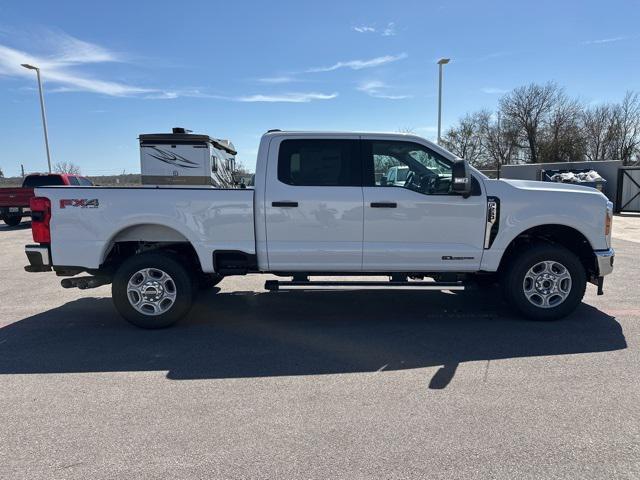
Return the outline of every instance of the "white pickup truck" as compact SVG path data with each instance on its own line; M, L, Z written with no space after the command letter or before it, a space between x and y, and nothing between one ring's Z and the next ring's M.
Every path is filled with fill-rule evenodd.
M132 187L39 187L31 204L34 245L26 245L27 272L55 271L65 287L91 288L111 282L113 300L122 317L143 328L167 327L188 313L197 289L217 284L224 276L269 273L293 279L266 282L267 290L302 289L382 288L462 290L473 285L499 283L508 302L525 317L541 320L557 319L571 313L581 301L588 281L596 285L601 295L604 276L612 272L614 252L611 248L612 204L594 188L543 182L490 179L450 153L420 137L402 134L287 132L269 131L261 139L257 159L254 189ZM384 177L394 166L409 170L403 182L389 181ZM390 281L326 280L326 277L387 276Z

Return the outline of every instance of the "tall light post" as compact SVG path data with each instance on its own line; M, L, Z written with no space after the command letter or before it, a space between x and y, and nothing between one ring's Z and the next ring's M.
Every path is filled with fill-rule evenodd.
M450 58L441 58L437 63L439 66L439 79L438 102L438 115L437 136L437 140L438 146L441 142L441 123L442 101L442 92L443 70L443 65L444 65L450 62Z
M39 90L39 94L41 109L41 113L43 125L44 133L45 144L47 156L49 174L52 172L51 165L51 160L49 147L47 126L45 108L42 85L40 72L39 68L29 64L21 64L21 66L27 69L34 70L36 71Z

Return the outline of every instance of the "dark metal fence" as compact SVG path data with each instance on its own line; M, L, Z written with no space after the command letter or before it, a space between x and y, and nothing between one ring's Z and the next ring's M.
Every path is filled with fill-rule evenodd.
M624 212L635 212L640 213L640 167L624 167L619 169L618 174L618 187L617 192L616 211L617 213Z

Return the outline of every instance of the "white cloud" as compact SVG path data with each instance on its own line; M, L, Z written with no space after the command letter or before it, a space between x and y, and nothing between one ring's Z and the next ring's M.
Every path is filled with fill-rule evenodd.
M282 93L241 95L237 96L205 93L195 89L189 90L182 90L154 93L144 96L144 98L151 99L172 99L181 97L202 98L220 100L233 102L254 103L307 103L316 100L329 100L337 97L339 93L332 93L328 94L315 92L286 92Z
M408 57L407 53L402 53L397 55L388 55L365 60L359 60L341 61L327 67L316 67L306 70L306 73L313 73L334 71L339 69L346 68L357 70L376 67L389 63L404 59Z
M375 27L363 25L364 26L358 26L351 28L355 31L359 33L375 33L376 31Z
M395 22L389 22L386 27L378 29L378 28L372 25L361 25L353 27L352 26L352 30L359 33L378 33L382 36L396 36L396 27Z
M337 97L339 93L334 93L328 94L312 92L298 92L294 93L268 94L258 94L246 96L232 97L226 98L229 100L243 102L266 102L273 103L277 102L292 103L307 103L314 100L329 100Z
M508 90L495 87L484 87L480 90L484 93L489 94L504 94L508 92Z
M44 44L55 49L56 57L56 61L62 64L75 64L92 63L115 62L123 60L122 55L117 54L98 45L75 38L63 32L45 31L43 37Z
M628 36L620 36L616 37L606 38L603 39L589 40L582 42L584 45L599 44L603 44L621 41L630 38L632 38Z
M387 24L387 26L383 29L382 34L382 36L395 36L396 34L395 25L394 21Z
M275 102L304 103L316 100L325 100L337 97L337 93L326 94L313 92L293 93L260 94L241 96L230 96L209 94L196 89L166 89L142 87L119 82L99 79L80 71L82 65L122 61L122 56L100 46L77 39L67 34L43 30L36 43L44 50L48 51L48 55L37 55L0 44L0 76L17 77L34 80L34 74L20 65L24 63L38 66L42 72L43 80L51 86L46 90L51 93L70 92L89 92L118 97L136 97L146 99L158 99L169 100L181 97L204 98L242 102ZM284 83L295 80L289 77L275 77L261 80L265 83Z
M48 49L52 54L45 56L35 55L0 44L0 75L33 79L34 73L22 67L23 63L35 65L41 69L44 81L59 85L57 91L86 91L113 96L131 96L155 92L158 90L98 79L79 72L76 67L87 64L119 61L119 56L99 46L77 39L66 34L47 32L44 38L44 44L40 46Z
M357 90L361 91L372 97L386 99L397 100L409 98L411 97L407 95L395 95L387 93L390 87L381 81L374 80L361 83L357 88Z
M470 60L477 62L483 62L507 56L511 54L510 52L502 51L498 52L495 52L484 55ZM456 61L464 61L464 59L459 59Z
M273 77L268 77L260 78L259 77L258 82L270 84L278 84L294 82L298 80L291 76L275 76Z

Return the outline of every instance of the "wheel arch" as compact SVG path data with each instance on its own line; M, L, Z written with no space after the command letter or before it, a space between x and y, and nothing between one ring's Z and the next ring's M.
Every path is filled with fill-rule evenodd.
M101 252L100 262L101 266L118 264L127 257L139 252L142 247L146 250L169 250L188 258L201 270L203 270L203 264L191 239L178 229L162 224L145 222L128 225L116 231L106 243Z
M594 251L591 243L585 234L575 227L561 224L541 224L536 226L530 227L517 234L509 243L504 251L498 267L498 272L502 272L508 264L511 259L518 253L519 248L525 248L533 242L543 242L560 245L568 249L577 255L584 267L588 277L596 271L596 261Z

